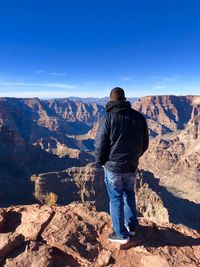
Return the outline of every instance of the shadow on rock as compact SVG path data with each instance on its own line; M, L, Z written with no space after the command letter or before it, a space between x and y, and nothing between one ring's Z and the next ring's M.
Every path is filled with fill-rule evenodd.
M132 236L131 239L127 244L123 245L120 246L120 249L125 250L129 249L132 247L134 247L142 245L146 248L150 247L155 248L169 246L181 247L190 246L199 246L200 244L200 238L194 238L190 236L187 236L181 233L180 232L170 228L166 228L158 229L155 225L153 226L142 226L140 225L137 230L136 234L133 238Z
M3 225L1 232L4 233L15 232L16 228L21 224L21 219L22 215L19 213L15 211L10 211L6 213L5 218L5 225Z
M147 171L143 171L142 174L143 183L147 183L151 189L155 191L162 199L164 206L168 211L169 215L169 219L170 223L187 225L186 226L195 230L200 233L200 204L197 204L189 200L177 197L170 192L163 186L162 187L159 183L159 178L156 178L152 172Z

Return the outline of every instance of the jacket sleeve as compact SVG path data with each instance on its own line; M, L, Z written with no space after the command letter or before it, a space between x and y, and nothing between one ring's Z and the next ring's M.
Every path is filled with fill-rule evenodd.
M95 140L95 159L97 164L103 165L106 163L109 158L110 148L110 129L109 120L107 115L105 115L100 121Z
M145 117L144 120L145 126L144 130L143 145L143 153L142 154L144 154L144 152L148 149L149 145L149 133L147 123Z

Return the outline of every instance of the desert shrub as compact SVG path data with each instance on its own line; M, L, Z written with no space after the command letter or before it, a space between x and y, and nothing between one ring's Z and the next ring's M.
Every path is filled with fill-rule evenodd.
M48 193L44 196L44 204L49 205L47 206L52 206L56 205L58 198L57 194L56 194L52 192Z

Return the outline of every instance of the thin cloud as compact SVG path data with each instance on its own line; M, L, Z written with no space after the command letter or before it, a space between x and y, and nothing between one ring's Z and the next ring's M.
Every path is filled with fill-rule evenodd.
M54 76L61 77L68 75L68 73L64 72L46 72L43 70L36 70L35 73L38 74L43 74L50 75Z
M180 79L182 77L180 75L177 75L173 76L169 77L171 76L167 77L165 77L164 80L167 81L176 81Z
M68 74L65 72L52 72L48 73L50 75L57 76L60 77L65 76Z
M49 87L53 87L67 89L73 89L77 87L75 85L67 84L53 83L48 83L46 84L42 84L45 86Z
M157 85L153 86L153 89L164 89L168 88L168 86L163 84L164 85Z
M35 73L37 74L41 74L45 72L42 70L36 70Z
M36 85L32 83L18 82L6 82L2 81L2 83L0 80L0 86L32 86Z
M150 79L154 80L161 79L163 77L159 75L154 75L156 76L147 77Z
M180 75L166 76L157 75L149 77L149 79L153 80L166 81L176 81L180 79L182 77Z
M23 86L34 87L46 87L57 88L68 89L72 89L76 88L76 85L64 83L34 83L18 82L8 82L0 81L0 86L13 87Z
M41 90L39 91L6 91L0 92L0 97L9 97L26 98L30 98L34 97L43 98L55 98L62 97L60 98L69 97L72 93L72 91L61 90L51 91Z
M129 81L133 78L129 76L121 76L117 78L124 82L125 82Z
M96 97L96 93L94 96L94 94L92 95L91 91L85 92L81 90L79 90L75 92L74 89L70 89L66 90L67 89L49 90L43 90L45 89L37 91L37 90L14 90L6 91L8 90L0 91L0 97L10 97L25 98L29 98L36 97L46 99L60 98L64 98L72 96L81 97L89 97L93 96ZM107 94L102 93L101 95L98 95L98 97L103 97L107 95Z

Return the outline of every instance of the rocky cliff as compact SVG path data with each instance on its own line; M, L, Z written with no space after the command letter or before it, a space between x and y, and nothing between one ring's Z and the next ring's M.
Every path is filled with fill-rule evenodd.
M84 136L92 129L95 124L104 113L105 112L104 107L96 104L86 104L80 101L71 101L67 99L40 100L39 98L4 98L0 98L0 124L16 132L30 144L35 145L51 153L56 153L56 142L68 148L83 150L93 150L93 145L87 136L82 143L80 138L76 141L75 135Z
M81 102L74 102L67 99L55 100L41 100L37 98L6 98L0 98L0 205L9 205L15 203L30 203L34 201L33 194L33 187L30 181L30 176L37 173L62 170L74 166L82 166L89 162L94 160L93 154L88 151L93 149L93 141L88 131L92 129L103 111L103 107L96 104L85 104ZM14 183L17 187L12 187ZM76 137L78 132L79 137Z
M163 135L157 137L151 141L150 146L148 150L140 161L140 167L153 172L156 177L159 177L163 185L167 186L176 194L185 198L191 199L197 203L200 203L199 190L200 192L200 145L199 141L200 135L200 103L198 102L192 109L191 113L191 117L184 129L181 131Z
M105 266L114 266L118 267L122 266L133 267L176 267L183 266L187 267L191 266L196 267L200 266L200 235L195 231L181 225L176 225L169 223L156 223L140 218L136 234L127 245L121 245L110 243L107 239L107 235L112 231L110 218L106 212L96 212L93 206L82 204L71 204L67 206L52 206L54 207L36 205L26 206L13 206L6 209L0 209L0 266L11 267L24 266L56 267L61 266L65 267L92 266L96 267Z
M161 96L149 96L143 97L133 103L133 108L144 114L148 122L152 137L158 134L163 134L173 132L184 129L187 124L192 116L192 112L194 107L200 103L200 96L182 96L165 95Z
M33 203L34 200L33 195L33 186L30 180L30 176L35 173L39 173L43 171L47 172L49 171L62 170L68 167L73 166L80 166L81 164L85 164L85 159L82 163L80 160L74 159L68 157L60 158L56 155L51 154L34 146L30 144L16 132L6 127L2 126L0 129L0 206L6 205L10 205L14 203L22 204L26 203Z
M106 189L104 183L104 176L103 169L98 167L93 162L83 167L77 167L69 168L63 171L56 172L42 173L37 175L33 175L31 178L35 185L35 192L34 194L37 200L41 203L45 203L45 196L50 192L55 193L58 197L58 204L68 204L74 201L84 203L93 203L98 211L108 211L108 199ZM183 199L178 196L174 195L163 186L158 178L154 177L154 173L147 171L139 170L135 180L135 186L134 190L136 195L138 215L155 222L165 222L180 223L197 230L200 231L199 223L200 219L199 208L200 210L200 205L186 199Z
M57 203L60 204L68 204L74 201L85 203L93 203L98 211L109 211L107 193L104 181L104 173L103 168L97 167L95 163L91 163L83 167L75 167L69 168L63 171L43 173L31 176L31 181L34 182L35 188L34 194L37 200L41 203L45 203L45 197L50 191L58 196ZM158 192L160 191L159 187L158 180L150 176L151 184L145 176L143 171L139 171L136 178L135 187L134 189L137 196L138 213L143 215L145 217L154 221L169 222L169 217L167 209L165 208L161 197Z
M34 194L37 200L43 203L46 195L50 192L55 193L58 197L57 203L62 204L67 204L78 201L84 203L88 202L93 203L98 210L108 210L108 199L106 190L104 182L103 172L103 168L96 168L96 163L91 163L83 167L72 167L62 171L57 172L53 172L43 173L31 176L31 180L35 185L35 192Z

